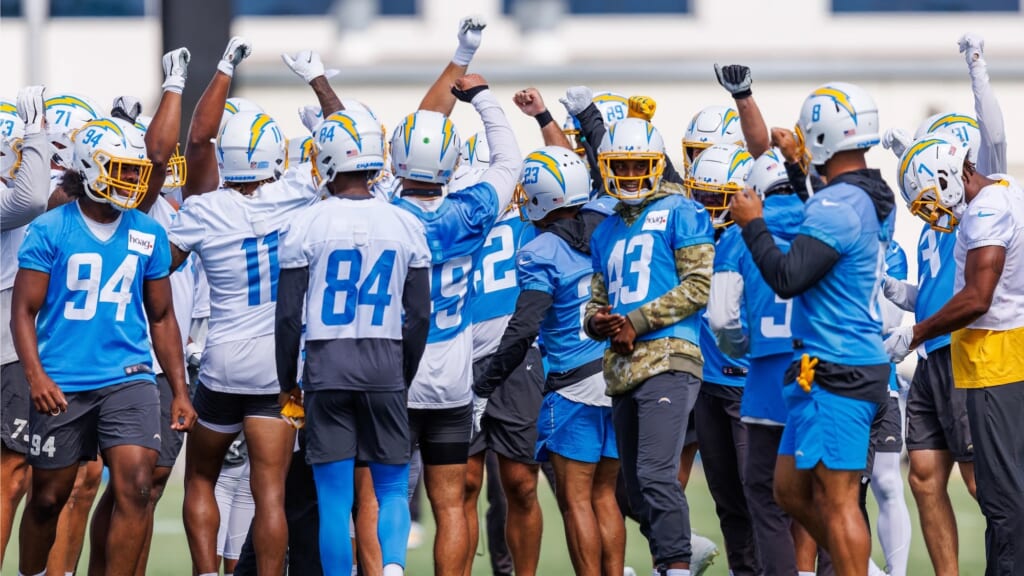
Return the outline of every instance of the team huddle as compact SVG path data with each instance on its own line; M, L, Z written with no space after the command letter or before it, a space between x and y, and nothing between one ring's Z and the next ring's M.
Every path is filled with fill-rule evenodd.
M651 575L701 575L719 551L692 528L685 489L698 450L720 523L730 575L907 575L911 533L900 460L905 441L927 550L936 574L958 574L956 518L946 488L954 462L986 519L987 574L1016 575L1024 564L1024 441L1015 421L1024 411L1024 190L1006 173L1006 137L978 36L962 37L976 112L950 111L929 117L912 136L899 127L882 131L874 99L857 85L833 81L809 93L793 130L767 127L753 96L751 68L738 64L714 68L733 105L701 108L686 129L679 172L654 122L655 100L571 86L560 100L569 116L559 124L534 87L516 92L513 104L538 123L545 147L522 151L503 108L481 75L467 73L486 24L473 16L460 21L456 54L415 109L389 131L367 104L338 96L316 51L282 55L285 64L312 89L318 103L298 110L307 133L291 140L256 102L228 97L234 71L252 52L248 40L232 37L193 114L181 154L181 101L191 56L185 47L164 54L162 96L152 117L130 96L118 97L108 114L84 96L31 86L0 102L3 311L2 421L3 549L7 548L18 503L28 494L19 529L19 575L74 574L103 465L111 478L91 517L89 574L145 575L155 508L184 444L184 524L194 574L400 575L405 572L411 493L422 476L435 521L434 572L469 576L479 536L477 504L489 455L508 504L503 535L516 575L537 574L543 521L536 494L542 469L556 493L573 570L587 576L636 574L625 562L626 517L636 521L649 544ZM896 182L905 208L922 220L916 282L907 278L907 257L893 239L898 198L864 154L878 144L899 156ZM476 111L485 129L463 141L449 116L459 101ZM914 351L919 357L912 382L900 382L894 366ZM869 523L876 525L887 566L872 563ZM876 520L865 512L868 485L879 503Z

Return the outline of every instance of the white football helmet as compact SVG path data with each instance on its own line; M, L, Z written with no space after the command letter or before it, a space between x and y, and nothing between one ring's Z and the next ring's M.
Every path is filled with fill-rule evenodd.
M626 118L610 126L604 135L598 150L598 158L599 168L608 194L628 204L638 204L658 190L665 166L665 151L663 138L658 131L650 122L637 118ZM631 170L628 162L641 162L645 166L643 170ZM616 169L625 173L621 174L616 173Z
M291 167L311 161L314 148L314 140L312 136L306 136L304 137L287 139L287 166Z
M933 229L942 232L951 232L958 223L956 208L964 201L965 190L963 179L963 169L968 150L954 135L943 132L926 135L912 144L901 157L898 167L898 181L901 194L911 212L931 225Z
M73 158L72 169L83 175L85 191L89 198L99 203L108 203L121 210L132 210L140 204L147 191L152 165L148 158L143 133L132 124L119 119L101 118L87 123L75 132L73 139Z
M486 168L490 163L490 151L485 132L481 131L472 136L463 143L460 154L460 165L478 168Z
M64 170L71 167L73 158L72 145L72 137L74 132L90 121L100 118L100 109L84 96L68 93L60 93L46 99L45 104L47 125L46 129L53 161Z
M717 144L729 144L744 145L744 141L738 112L732 106L707 106L694 115L687 127L682 141L684 172L688 172L696 157L705 149Z
M571 115L568 115L562 126L562 132L574 147L574 152L581 157L585 155L585 150L580 143L580 126L578 120Z
M233 116L241 112L265 112L263 108L251 100L239 97L232 97L226 99L218 130L218 134L222 130L227 121Z
M977 164L977 149L981 141L980 130L977 120L971 115L954 113L939 113L931 116L923 121L919 126L914 136L915 140L919 139L928 134L943 132L951 134L957 138L963 146L968 147L968 158L972 163Z
M0 103L0 178L13 179L21 163L21 150L24 133L24 124L17 112L16 105L12 100L2 99Z
M768 150L755 160L747 177L746 185L754 191L762 200L773 191L786 187L788 192L792 191L781 150L774 148Z
M187 177L187 170L185 158L180 151L180 144L176 144L175 151L168 160L168 163L163 188L177 188L184 185ZM152 120L151 116L141 114L136 117L134 127L145 134L148 130Z
M746 185L746 180L755 161L744 147L734 144L717 144L706 149L697 156L685 181L685 185L691 197L702 204L707 208L714 227L719 228L727 226L733 222L729 217L729 206L734 194L742 190Z
M591 183L589 171L581 158L570 150L559 146L546 146L530 153L524 161L520 183L516 189L513 205L519 208L521 218L525 221L539 221L552 211L561 208L585 204L589 200Z
M599 110L606 126L613 124L628 117L628 99L624 96L613 92L606 91L597 93L593 96L592 101Z
M224 181L233 183L252 182L279 178L285 169L286 157L286 144L282 133L276 122L269 116L262 112L237 112L231 116L220 131L216 144L217 159L221 177Z
M855 85L842 82L832 82L816 89L805 99L794 132L800 151L800 163L805 172L809 170L811 165L821 166L838 152L852 150L865 150L880 143L878 111L874 100L866 91Z
M354 110L345 109L332 114L319 125L314 139L313 164L313 178L318 187L322 187L334 179L338 173L353 172L374 172L373 176L384 168L384 142L379 121L371 115Z
M430 183L445 184L450 180L458 163L461 148L460 139L454 125L449 118L439 112L420 110L403 119L396 128L391 139L390 148L392 171L396 177Z

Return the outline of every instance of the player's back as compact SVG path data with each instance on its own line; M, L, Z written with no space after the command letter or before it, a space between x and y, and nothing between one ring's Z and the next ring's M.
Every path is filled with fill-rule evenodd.
M829 246L839 254L839 258L825 276L795 299L793 318L793 338L802 342L803 348L795 353L807 353L826 361L847 365L870 365L887 364L889 360L882 345L880 312L876 295L880 289L886 251L892 233L894 214L890 214L880 222L870 195L859 186L842 181L823 188L808 201L800 233L813 237Z

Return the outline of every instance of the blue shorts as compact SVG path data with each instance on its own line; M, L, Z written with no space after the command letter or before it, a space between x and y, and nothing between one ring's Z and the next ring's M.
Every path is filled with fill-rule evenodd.
M813 384L811 392L807 394L796 382L783 387L783 394L787 407L786 425L779 448L779 455L795 456L796 469L812 469L820 462L829 470L866 470L872 421L878 408L877 403L840 396Z
M566 458L587 463L598 463L601 458L619 459L615 433L612 421L612 407L592 406L572 401L555 392L549 392L544 397L538 419L538 436L534 458L538 461L547 461L549 451Z

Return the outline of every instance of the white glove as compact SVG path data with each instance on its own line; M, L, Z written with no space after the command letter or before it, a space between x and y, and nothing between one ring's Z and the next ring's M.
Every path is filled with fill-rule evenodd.
M17 114L24 124L24 136L28 136L36 134L42 131L45 118L45 110L44 97L45 87L41 85L34 85L21 88L18 93L16 100Z
M568 112L572 116L576 116L590 105L593 99L593 92L589 87L583 86L575 86L568 89L565 97L559 99Z
M188 365L194 368L199 368L202 356L203 350L196 342L191 341L186 345L185 352L186 360Z
M886 298L900 308L906 311L914 311L916 306L916 301L918 294L918 286L887 276L883 277L883 292Z
M968 67L972 68L978 63L984 64L984 38L970 33L965 33L958 41L959 51L964 54Z
M230 39L223 55L217 66L218 71L223 73L230 77L233 77L234 68L243 60L251 54L252 47L249 41L243 37L235 36Z
M323 119L321 108L319 106L307 105L298 108L298 113L301 123L312 133Z
M162 65L165 77L162 87L163 91L169 91L181 94L186 83L188 65L191 57L188 49L184 47L170 51L163 55L162 61Z
M900 326L894 330L884 342L885 351L893 363L899 363L911 352L910 345L913 338L913 326Z
M899 128L890 128L885 131L881 142L883 147L892 151L897 157L901 157L906 149L912 144L913 140L907 132Z
M474 436L480 432L481 426L481 421L486 409L488 402L488 398L478 397L474 392L473 399L473 421L472 436Z
M478 15L464 17L459 23L458 41L459 45L451 61L460 66L468 66L480 45L482 37L482 30L486 27L487 23L483 17Z
M285 52L281 56L286 65L307 84L317 77L325 75L325 69L320 56L316 51L305 50L296 54L294 58Z
M136 121L142 110L141 101L136 97L128 95L123 95L115 98L111 110L111 116L133 123Z

